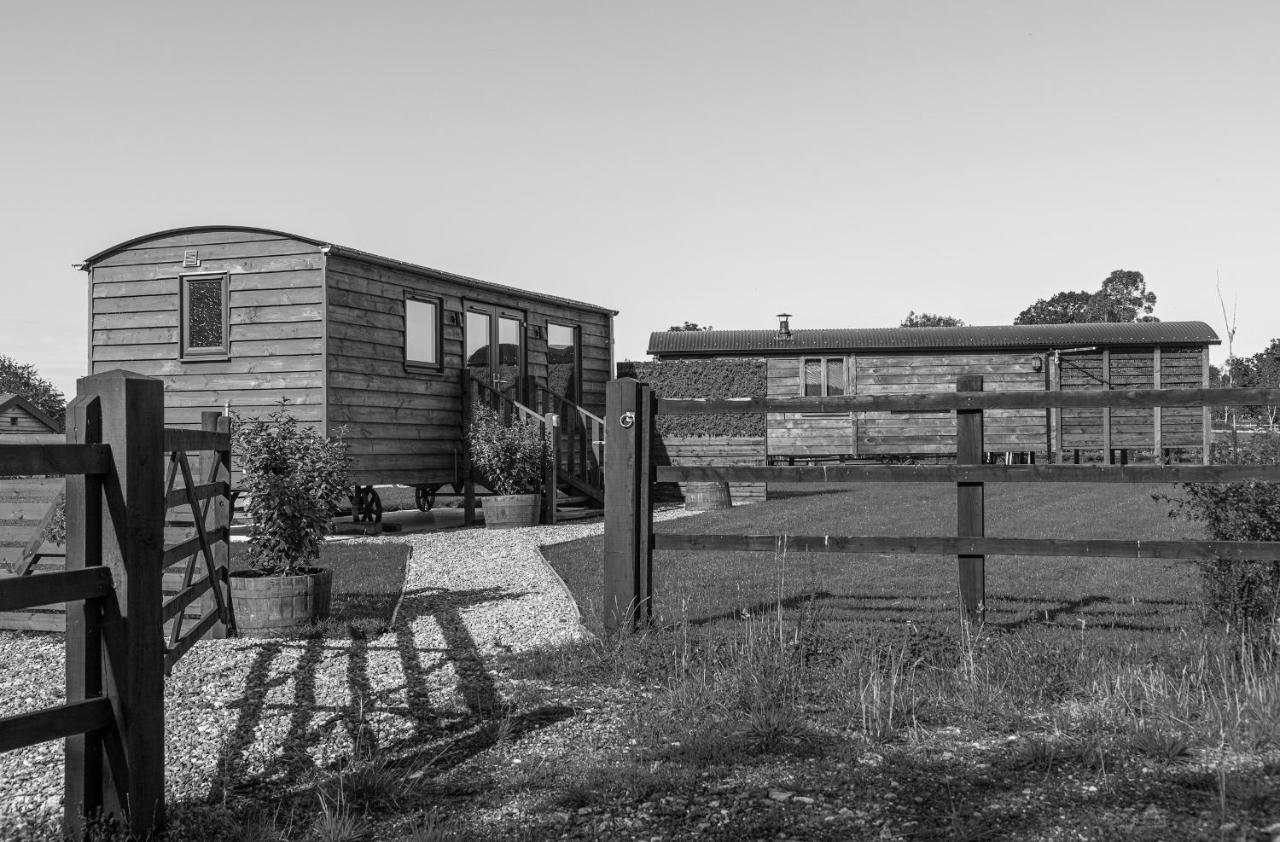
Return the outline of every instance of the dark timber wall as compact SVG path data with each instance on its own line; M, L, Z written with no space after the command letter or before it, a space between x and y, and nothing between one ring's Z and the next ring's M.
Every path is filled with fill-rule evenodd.
M281 232L230 227L174 230L139 238L90 257L90 373L120 368L164 379L167 425L198 427L202 411L230 409L248 417L268 414L285 398L291 414L332 434L345 425L353 461L353 479L361 484L392 483L427 485L455 481L462 432L462 392L465 312L468 306L485 306L520 313L528 374L545 383L548 375L547 321L577 327L582 375L578 402L594 413L602 413L612 362L612 311L433 270ZM226 354L182 355L181 276L227 275ZM442 365L431 369L406 365L405 296L414 293L441 304ZM556 381L564 381L567 366L559 365Z

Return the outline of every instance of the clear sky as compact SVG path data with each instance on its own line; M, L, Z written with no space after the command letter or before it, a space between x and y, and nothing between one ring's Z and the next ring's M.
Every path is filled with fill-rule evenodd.
M632 2L6 3L0 34L0 352L34 365L69 395L86 367L86 277L71 265L108 245L162 228L234 223L282 229L454 272L618 308L616 359L643 359L648 333L688 319L720 328L771 328L776 312L791 312L793 328L895 326L910 309L955 315L973 324L1006 324L1033 300L1067 289L1095 289L1114 268L1143 271L1164 320L1205 319L1226 339L1214 281L1240 302L1235 352L1253 354L1280 333L1280 4L1272 2Z

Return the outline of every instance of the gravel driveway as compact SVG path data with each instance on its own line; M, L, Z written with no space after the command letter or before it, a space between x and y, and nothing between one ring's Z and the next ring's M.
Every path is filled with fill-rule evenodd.
M312 774L351 750L354 743L386 752L406 751L502 705L484 664L487 656L563 642L585 634L572 598L538 551L539 546L600 533L604 525L598 522L502 531L468 530L349 540L399 542L411 545L404 595L390 632L372 639L210 640L196 645L175 668L166 684L167 796L170 802L217 800L225 793L305 785ZM63 763L61 740L0 755L0 839L45 838L60 825ZM0 697L5 715L61 703L64 691L63 636L0 631Z

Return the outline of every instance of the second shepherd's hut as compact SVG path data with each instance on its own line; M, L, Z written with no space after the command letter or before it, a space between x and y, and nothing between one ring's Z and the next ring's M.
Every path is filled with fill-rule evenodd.
M987 391L1200 388L1209 386L1209 347L1221 343L1215 332L1203 321L851 329L791 329L789 316L782 313L777 330L664 331L651 333L648 352L658 360L764 359L769 397L906 394L954 390L959 375L982 374ZM984 414L985 448L993 461L1079 461L1083 458L1126 462L1133 456L1209 459L1212 432L1207 408L1126 409L991 410ZM955 418L952 412L872 412L818 413L778 412L766 416L765 458L775 464L873 458L882 460L945 459L955 455Z

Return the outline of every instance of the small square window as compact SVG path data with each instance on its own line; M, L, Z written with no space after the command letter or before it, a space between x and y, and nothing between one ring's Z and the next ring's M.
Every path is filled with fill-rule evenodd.
M817 397L840 396L846 394L845 358L805 358L802 367L802 396Z
M441 344L441 306L439 300L410 297L405 298L405 365L440 368L442 355Z
M229 352L228 276L224 273L218 274L184 275L180 277L182 323L181 328L181 347L183 358L210 356L225 357Z
M19 420L17 416L10 416L9 421L11 426L18 426Z

